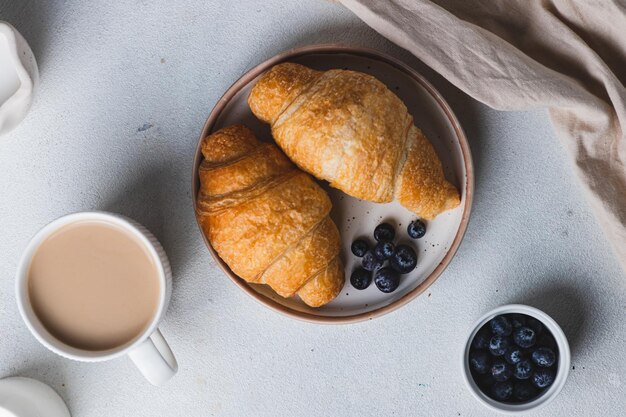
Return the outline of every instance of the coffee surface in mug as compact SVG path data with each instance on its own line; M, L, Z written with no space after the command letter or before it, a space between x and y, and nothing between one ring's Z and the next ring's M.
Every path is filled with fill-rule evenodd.
M161 290L157 264L144 244L130 232L120 226L103 221L78 221L61 228L46 238L36 250L31 260L28 276L28 285L30 301L36 315L46 329L55 337L68 345L85 350L106 350L123 345L142 333L156 314Z

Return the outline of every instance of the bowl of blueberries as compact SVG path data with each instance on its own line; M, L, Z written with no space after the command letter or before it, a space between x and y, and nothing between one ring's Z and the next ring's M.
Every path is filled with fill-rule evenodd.
M561 391L569 372L571 358L568 342L562 329L552 318L542 311L526 305L512 304L499 307L487 313L476 322L467 340L463 353L463 371L467 385L476 398L488 407L497 411L513 414L521 413L533 410L548 403Z

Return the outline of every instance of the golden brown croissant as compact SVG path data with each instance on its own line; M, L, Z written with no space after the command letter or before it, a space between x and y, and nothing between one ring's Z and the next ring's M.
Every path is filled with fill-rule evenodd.
M201 144L204 158L199 169L200 183L197 210L203 231L213 247L234 273L249 282L267 284L282 297L297 295L309 306L318 307L333 300L344 285L344 271L340 257L340 237L337 227L330 218L331 203L325 191L306 174L295 167L274 144L260 142L247 127L235 125L220 130L206 137Z
M248 102L255 116L271 125L273 137L290 159L300 167L318 178L329 181L330 185L358 198L375 202L390 202L395 198L405 207L425 219L431 219L440 213L459 205L460 197L455 187L445 179L441 163L433 147L423 134L413 123L413 119L403 102L375 77L359 72L343 70L316 71L298 64L284 63L275 66L262 76L251 91Z

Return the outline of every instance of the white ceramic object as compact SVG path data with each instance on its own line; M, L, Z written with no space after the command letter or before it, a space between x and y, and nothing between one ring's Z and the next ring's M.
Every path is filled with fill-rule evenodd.
M346 323L370 319L393 310L404 305L426 290L440 275L453 257L465 232L469 220L474 186L472 162L468 144L458 121L445 101L429 82L412 69L391 57L373 50L335 45L311 45L278 55L252 69L231 86L213 109L201 134L200 140L211 132L232 124L241 123L251 128L261 140L272 141L269 126L255 118L247 103L249 92L264 71L281 62L287 61L300 63L319 70L342 68L360 71L376 76L404 101L417 126L423 130L435 148L442 162L447 179L458 187L462 200L459 207L441 214L436 219L427 222L427 232L424 238L415 240L409 238L406 229L409 223L417 217L397 203L379 204L359 200L330 187L324 182L319 182L328 192L333 204L331 215L339 229L342 240L342 258L345 267L346 283L337 298L322 308L310 308L298 298L283 299L267 286L247 283L231 271L206 240L207 244L218 264L239 287L264 305L282 313L299 319L321 323ZM381 293L373 283L364 291L355 290L349 283L350 274L362 260L352 255L350 248L352 242L359 237L366 237L370 244L374 243L373 233L375 226L385 220L396 227L396 242L409 243L418 253L417 269L402 277L399 288L391 294ZM193 177L194 192L198 189L197 168L202 160L198 146Z
M9 377L0 380L0 417L70 417L69 411L66 405L60 396L51 388L47 385L39 381L30 378L18 377Z
M19 311L28 328L38 341L52 351L67 358L79 361L91 362L111 360L127 354L151 384L160 385L172 377L177 371L177 362L171 350L158 328L170 301L172 282L170 265L167 257L160 243L147 229L130 219L114 214L103 212L81 212L62 217L47 225L34 236L28 245L19 264L16 282L16 294ZM123 228L136 237L150 253L158 267L161 291L158 308L151 322L142 333L124 345L104 351L90 351L75 348L64 343L50 334L37 318L29 301L28 288L28 272L31 259L39 246L50 234L71 223L88 220L103 221Z
M6 22L0 21L0 136L14 129L26 116L32 103L33 94L38 82L38 70L35 58L27 42L15 28Z
M464 346L462 357L462 370L466 383L474 397L490 409L507 414L523 414L546 405L556 397L563 387L569 374L571 355L567 339L561 327L546 313L536 308L525 305L511 304L498 307L482 316L474 325ZM557 372L554 382L547 390L534 400L524 403L516 404L499 402L485 395L476 384L471 374L469 363L469 353L472 341L480 329L493 318L500 315L514 313L524 314L535 318L540 321L553 336L557 344L558 352Z

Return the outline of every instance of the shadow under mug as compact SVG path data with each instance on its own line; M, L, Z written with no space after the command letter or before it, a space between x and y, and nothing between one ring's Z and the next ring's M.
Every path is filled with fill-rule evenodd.
M17 302L20 313L28 328L38 341L52 351L64 357L78 361L93 362L110 360L127 354L148 381L155 385L160 385L172 377L177 371L177 362L169 346L159 330L158 325L162 319L169 303L172 285L171 270L168 259L162 247L155 237L145 228L132 220L119 215L105 212L81 212L64 216L52 222L39 231L31 240L22 256L17 270L16 289ZM81 221L103 221L122 228L138 239L148 251L153 258L157 267L160 286L158 307L149 325L135 338L123 345L103 351L94 351L79 349L65 343L50 334L35 314L29 299L28 280L29 267L34 254L42 242L54 232L67 225Z

